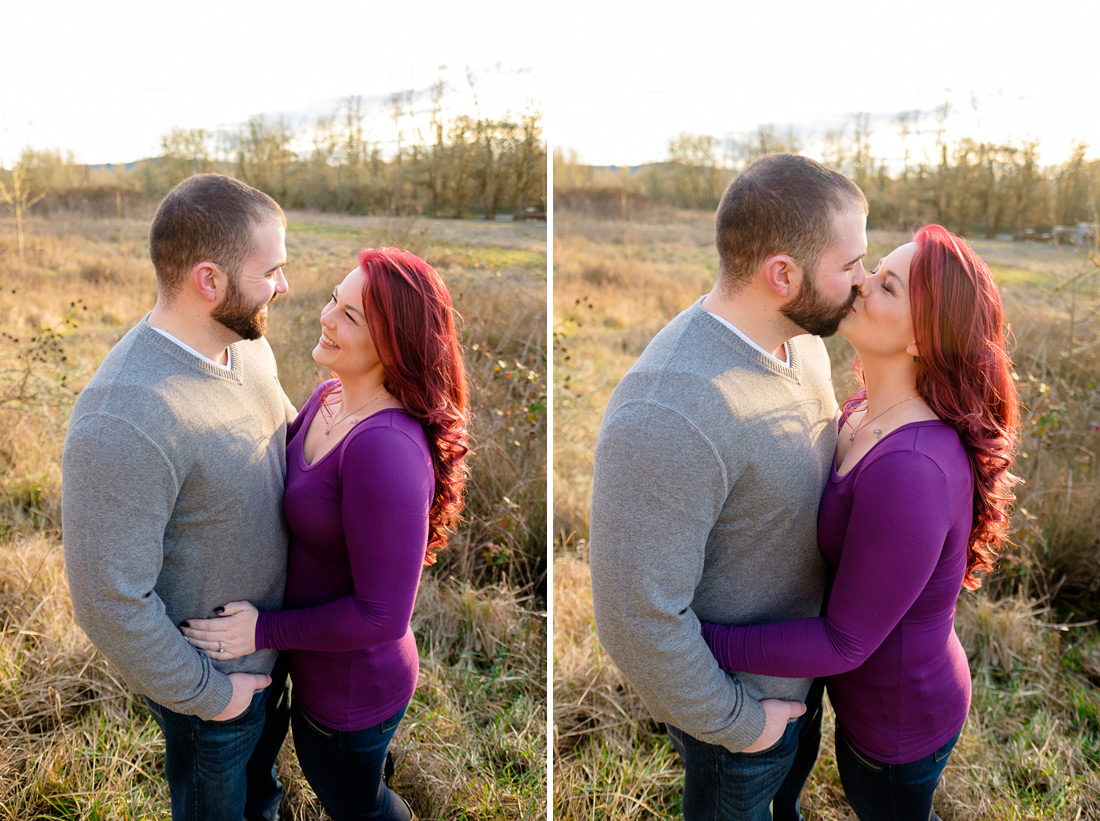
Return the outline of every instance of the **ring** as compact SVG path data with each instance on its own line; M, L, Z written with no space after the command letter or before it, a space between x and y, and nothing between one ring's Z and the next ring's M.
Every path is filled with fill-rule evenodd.
M218 644L218 652L220 653L224 652L223 650L223 646L221 641L219 641Z

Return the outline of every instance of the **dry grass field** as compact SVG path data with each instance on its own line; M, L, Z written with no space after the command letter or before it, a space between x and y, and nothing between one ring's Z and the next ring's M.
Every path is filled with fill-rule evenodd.
M1026 417L1017 470L1024 477L1014 518L1016 545L979 594L963 593L956 624L970 659L974 690L971 714L936 797L936 810L943 819L1100 819L1100 604L1100 465L1100 277L1095 259L1066 248L981 240L973 243L998 276L1015 339L1014 355ZM716 267L712 216L678 211L650 221L625 222L556 213L554 229L554 733L555 819L678 818L682 770L669 741L599 645L594 631L586 547L593 450L604 407L617 382L658 329L712 285ZM814 775L803 796L803 811L813 821L842 821L853 817L842 792L833 755L831 717L827 712L824 741ZM828 340L839 399L853 391L850 348L841 338ZM870 263L909 237L871 232Z
M542 819L546 795L546 232L545 225L343 217L291 212L288 239L290 293L271 308L269 337L279 359L282 384L299 407L324 375L309 358L318 332L317 317L333 286L353 267L359 247L395 243L426 257L442 274L462 315L474 403L476 451L465 522L436 566L426 571L412 622L421 651L421 678L416 695L394 743L401 756L395 785L424 819ZM0 224L0 819L169 819L167 789L161 777L164 744L151 718L73 622L64 571L60 523L60 455L71 402L113 343L154 304L155 283L145 244L148 219L98 220L76 215L29 221L26 269L20 271L11 221ZM287 789L283 819L322 819L324 813L302 777L288 740L279 765Z

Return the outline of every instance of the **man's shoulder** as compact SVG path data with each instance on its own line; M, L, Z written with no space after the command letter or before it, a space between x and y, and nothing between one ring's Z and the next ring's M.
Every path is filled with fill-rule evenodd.
M154 343L155 332L142 321L127 331L110 350L78 397L74 414L92 404L107 401L112 397L115 402L124 406L129 399L119 395L135 390L141 392L152 391L164 376L156 372L155 362L158 358L157 347Z
M128 331L108 353L76 400L69 422L69 440L77 428L87 431L96 429L126 431L130 434L156 438L158 432L172 428L178 415L174 408L173 394L193 392L193 385L180 385L173 376L187 371L182 349L153 329L143 320Z
M738 367L737 344L731 344L732 335L696 303L675 317L656 333L620 382L620 393L639 390L639 385L649 392L654 389L668 393L671 399L693 384L707 384L716 373Z

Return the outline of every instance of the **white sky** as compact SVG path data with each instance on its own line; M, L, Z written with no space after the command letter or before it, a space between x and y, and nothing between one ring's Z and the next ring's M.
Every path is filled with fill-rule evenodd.
M174 127L215 129L244 122L254 114L311 119L333 112L348 96L361 95L369 136L386 146L395 132L387 107L391 94L408 89L426 91L442 73L451 88L444 102L445 114L476 113L466 74L472 71L480 112L488 116L523 112L532 100L536 109L546 111L546 6L521 0L422 0L418 2L359 0L189 0L180 4L155 0L14 0L4 4L0 50L0 166L10 167L24 147L70 149L79 163L121 162L160 154L160 137ZM422 110L429 105L426 93L418 104Z
M878 156L901 155L894 118L898 112L917 109L927 112L921 129L935 129L934 110L947 100L951 105L947 136L992 140L1039 138L1044 161L1062 161L1076 138L1088 142L1090 156L1100 156L1100 102L1096 35L1100 30L1099 0L917 0L908 3L757 0L724 3L717 0L640 0L630 3L554 0L550 73L550 144L573 149L585 163L628 165L667 159L668 140L683 132L721 137L749 132L766 123L810 129L820 139L826 130L851 125L855 112L869 113Z

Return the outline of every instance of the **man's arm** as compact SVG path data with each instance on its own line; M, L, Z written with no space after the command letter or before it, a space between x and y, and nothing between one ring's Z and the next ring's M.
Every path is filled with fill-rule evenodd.
M190 647L166 614L164 603L154 590L162 565L164 532L175 503L179 481L160 448L123 420L103 414L89 414L72 421L63 454L63 537L68 577L75 616L87 635L135 689L173 711L210 719L220 715L231 702L236 683L214 669L208 657Z
M739 752L753 744L765 729L765 708L745 693L740 683L721 671L702 638L691 604L703 573L707 538L719 515L732 482L713 447L689 421L667 408L644 401L625 404L604 420L596 450L590 534L590 552L595 614L600 641L658 719L670 722L699 739Z

